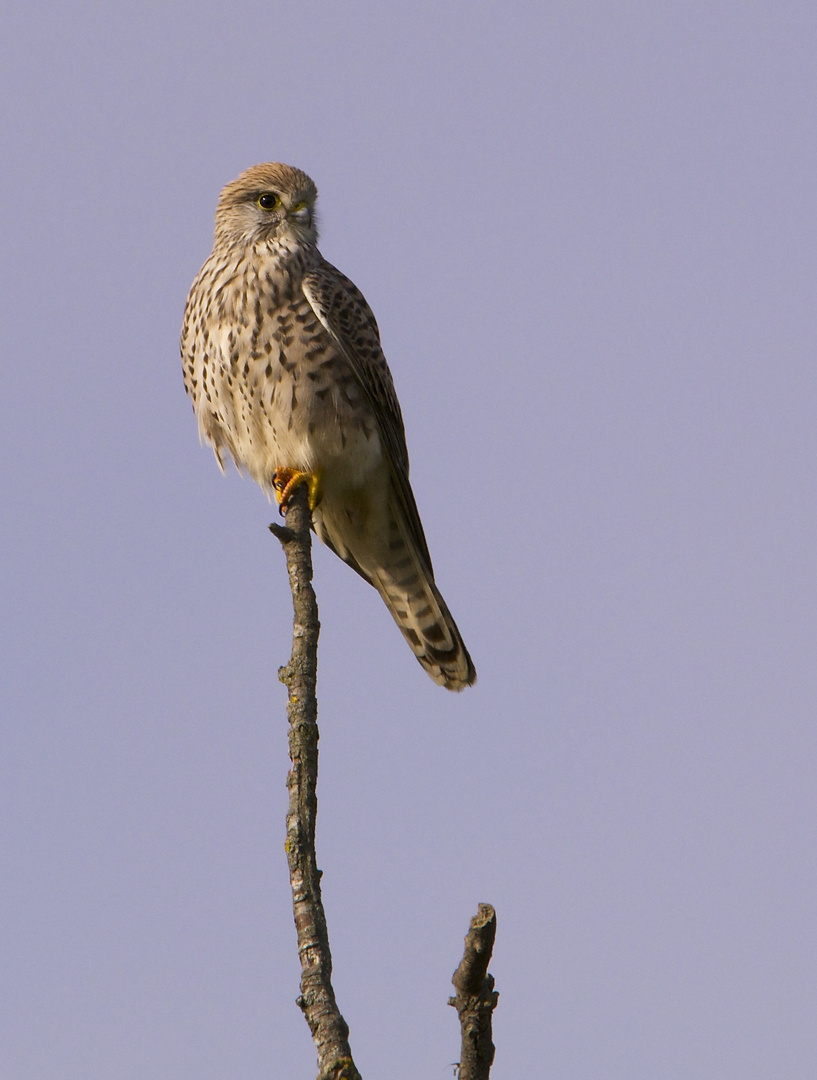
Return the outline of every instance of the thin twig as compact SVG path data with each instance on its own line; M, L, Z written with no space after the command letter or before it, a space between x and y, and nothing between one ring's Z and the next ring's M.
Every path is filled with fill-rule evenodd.
M492 1013L497 1004L499 994L494 991L494 979L487 971L491 956L496 933L496 913L490 904L480 904L478 914L472 918L466 939L463 958L452 979L457 995L449 999L449 1004L456 1008L460 1019L462 1039L461 1058L458 1069L458 1080L488 1080L495 1050L492 1040Z
M348 1027L337 1006L331 982L332 963L315 851L315 827L317 807L318 738L316 684L319 624L317 604L312 584L310 517L306 484L294 490L286 511L286 529L276 524L269 526L284 548L292 593L294 613L292 657L279 671L279 678L288 688L289 747L292 766L288 775L289 805L286 824L286 847L293 898L293 908L302 973L298 1003L308 1023L318 1053L318 1080L360 1080L349 1046Z

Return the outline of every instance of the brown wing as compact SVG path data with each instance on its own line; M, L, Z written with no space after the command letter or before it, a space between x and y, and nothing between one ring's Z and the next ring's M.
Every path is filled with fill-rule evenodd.
M377 420L381 441L387 453L395 492L401 505L418 550L431 572L431 562L427 544L409 480L409 462L402 416L389 369L382 349L376 320L360 290L345 275L324 260L304 276L302 287L305 295L319 320L340 350L371 404Z

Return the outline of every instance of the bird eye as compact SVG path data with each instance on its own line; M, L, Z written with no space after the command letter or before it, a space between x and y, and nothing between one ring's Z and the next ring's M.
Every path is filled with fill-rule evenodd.
M276 209L280 204L280 196L273 192L265 192L257 197L257 205L262 209L268 211Z

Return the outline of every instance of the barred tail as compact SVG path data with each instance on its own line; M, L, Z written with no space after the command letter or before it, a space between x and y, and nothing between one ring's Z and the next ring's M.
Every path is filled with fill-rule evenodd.
M407 483L402 493L373 486L368 498L356 502L348 498L335 502L327 495L313 513L313 524L320 539L377 589L413 652L435 683L457 692L476 682L476 670L456 625L435 583L420 522ZM369 529L367 522L375 522Z
M434 581L432 573L398 514L392 514L389 526L388 557L371 575L370 579L379 592L417 659L434 681L452 691L460 691L476 681L476 670L454 620Z

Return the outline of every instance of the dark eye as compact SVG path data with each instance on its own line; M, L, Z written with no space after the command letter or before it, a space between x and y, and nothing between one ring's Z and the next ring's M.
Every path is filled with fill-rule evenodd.
M261 209L269 211L276 209L280 204L280 197L277 193L271 192L265 192L258 196L257 200L257 204Z

